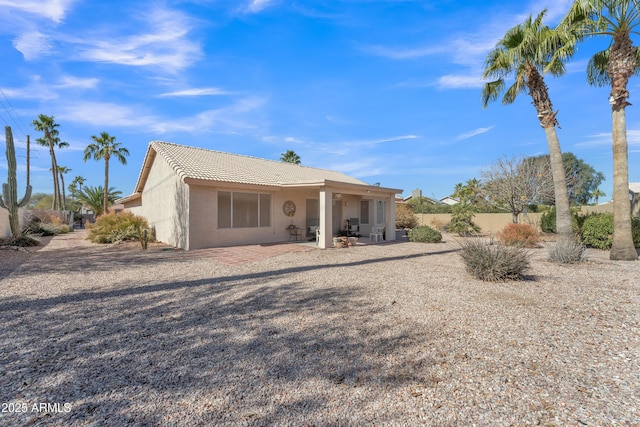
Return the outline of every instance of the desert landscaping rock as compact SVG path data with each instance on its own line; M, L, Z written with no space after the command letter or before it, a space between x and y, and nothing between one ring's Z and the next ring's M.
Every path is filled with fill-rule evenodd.
M0 421L2 426L223 425L473 425L486 426L539 425L640 426L640 263L608 261L608 253L588 250L589 262L575 265L557 265L546 261L546 248L532 249L532 267L524 281L495 284L474 280L465 273L455 237L445 235L441 244L387 243L321 251L294 244L240 261L222 250L178 251L156 244L143 252L138 244L96 245L82 239L82 232L54 237L44 248L30 253L0 279L0 319L3 331L0 341L0 391L2 404L27 404L27 412L2 411ZM40 412L32 408L40 403L52 404ZM15 251L0 251L0 262L7 255Z

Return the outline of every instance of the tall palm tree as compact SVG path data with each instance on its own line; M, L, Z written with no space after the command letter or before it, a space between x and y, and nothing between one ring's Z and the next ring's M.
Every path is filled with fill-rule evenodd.
M103 212L107 214L109 201L108 196L108 189L109 161L113 156L124 165L126 165L126 158L129 154L128 150L124 147L122 147L120 142L116 142L116 137L110 135L106 132L101 132L100 136L91 136L94 142L88 145L84 151L84 160L85 162L92 157L96 160L104 160L105 164L105 184L103 188L104 192L103 201Z
M66 211L66 198L65 189L64 178L64 174L68 173L72 170L67 167L63 166L58 166L58 171L61 183L60 187L62 191L62 209Z
M594 198L595 200L595 205L598 205L599 199L601 197L607 196L606 195L606 193L605 193L598 188L596 188L592 193L591 191L590 197Z
M493 80L486 83L483 88L482 99L484 108L504 92L502 104L512 104L519 93L527 91L532 99L541 125L544 129L549 150L554 189L558 240L565 242L573 238L572 222L562 155L556 129L558 123L544 79L543 73L548 72L555 76L562 75L565 71L564 60L573 54L573 40L564 33L551 29L541 23L547 11L543 10L535 19L531 16L524 22L510 29L497 44L496 48L489 53L485 62L484 78ZM514 81L510 87L506 88L505 78L513 75Z
M60 210L62 206L60 198L60 189L58 177L58 169L55 154L55 147L64 144L69 145L66 143L61 143L59 139L59 132L58 130L59 124L54 122L54 116L48 116L43 114L39 114L38 118L32 121L35 130L44 133L44 138L40 138L36 139L36 142L41 145L49 148L49 152L51 159L52 165L51 169L52 173L54 186L52 210Z
M611 44L607 51L596 54L590 62L588 75L590 83L598 85L611 83L611 90L609 100L612 110L612 137L614 181L613 196L614 226L613 243L610 255L611 260L637 260L637 253L633 243L631 222L628 177L628 146L626 132L626 119L625 108L629 105L627 85L631 76L635 74L638 66L637 51L631 39L631 33L638 34L636 28L640 23L640 0L575 0L560 24L566 28L577 29L582 37L601 35L611 37ZM605 73L593 73L598 69L604 69Z
M301 160L299 156L292 150L288 150L280 156L280 161L288 163L299 164L297 165L301 164Z

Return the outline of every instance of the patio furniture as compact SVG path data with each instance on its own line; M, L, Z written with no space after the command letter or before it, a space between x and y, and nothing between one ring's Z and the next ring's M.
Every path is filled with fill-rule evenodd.
M369 235L369 241L371 241L373 237L374 238L376 242L377 242L383 238L383 234L385 226L383 225L373 225L371 231Z
M289 241L293 241L292 240L296 241L301 240L301 237L300 228L294 225L290 225L288 228L290 235Z
M348 230L347 236L350 237L360 237L359 230L360 232L359 219L357 218L349 218L347 221L347 232Z
M316 218L309 218L308 221L307 226L306 235L309 241L312 241L314 237L317 242L319 238L319 220Z

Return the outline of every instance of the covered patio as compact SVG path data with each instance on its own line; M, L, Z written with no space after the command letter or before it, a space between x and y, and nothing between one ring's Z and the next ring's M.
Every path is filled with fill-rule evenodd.
M298 184L286 186L292 188L300 188L313 189L318 198L307 197L305 209L305 237L316 240L319 248L333 248L333 239L339 236L356 235L367 238L377 226L380 233L380 240L390 241L396 239L395 232L395 195L402 192L402 190L371 185L361 185L323 180L322 182Z

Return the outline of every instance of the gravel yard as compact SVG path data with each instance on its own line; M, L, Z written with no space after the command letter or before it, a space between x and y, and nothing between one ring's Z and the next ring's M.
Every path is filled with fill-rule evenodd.
M213 250L183 252L157 245L144 252L134 245L97 246L86 242L80 232L53 238L45 248L29 253L12 272L0 269L0 366L0 385L2 426L241 425L337 426L342 425L471 425L486 426L537 425L640 426L640 262L609 262L607 252L589 251L590 262L565 267L547 262L545 248L531 250L532 268L526 281L488 284L469 278L457 253L458 243L449 235L443 244L385 243L338 250L304 250L232 265L217 258Z

